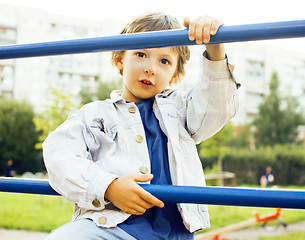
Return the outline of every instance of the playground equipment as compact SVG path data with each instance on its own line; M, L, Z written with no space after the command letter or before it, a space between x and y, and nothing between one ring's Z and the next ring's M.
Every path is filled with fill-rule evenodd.
M180 30L173 30L149 32L128 34L93 38L88 38L69 40L37 43L14 45L0 46L0 59L6 59L30 57L70 54L96 52L135 49L152 48L187 45L195 45L196 41L190 41L188 37L188 29L184 29ZM229 26L221 26L216 35L212 36L209 44L236 42L261 40L274 39L305 37L305 20L299 20L297 21L293 21L266 23Z
M305 209L305 190L290 190L243 188L215 187L203 187L181 186L166 185L140 184L144 189L163 201L181 203L192 203L203 204L220 205L243 206L259 207L280 208ZM53 195L60 195L52 189L47 180L20 179L16 178L10 178L0 177L0 191L5 192L27 193Z
M9 45L0 47L0 59L7 59L31 57L83 53L106 51L136 49L188 45L196 45L195 41L190 41L188 37L188 29L174 30L142 33L128 34L96 38L77 39L51 42L25 44ZM241 206L305 209L305 191L299 190L254 189L244 188L202 187L149 185L142 184L143 188L162 200L173 202ZM275 39L305 37L305 20L294 21L228 26L221 26L217 34L211 37L210 44ZM0 191L7 192L58 195L50 186L48 180L36 180L9 178L0 178ZM257 215L257 217L227 228L234 229L251 225L261 219L267 219L268 216L262 218ZM229 230L223 229L222 233Z
M254 225L258 223L262 223L262 227L263 227L268 231L272 231L276 229L279 225L282 225L283 227L287 227L287 224L283 222L281 218L282 214L282 209L278 208L275 211L268 214L264 215L261 216L256 210L253 214L254 218L249 219L238 223L229 225L222 228L221 228L204 233L195 235L195 240L202 240L206 239L213 240L231 240L227 238L222 236L231 232L245 228ZM266 227L269 222L274 220L278 220L278 224L267 229Z
M283 222L281 217L282 215L282 209L278 207L274 213L274 214L269 215L265 216L260 216L260 214L259 213L255 211L253 214L255 217L258 223L263 223L262 226L266 231L273 231L279 226L283 226L285 229L287 226L287 224ZM278 224L272 225L268 223L273 222L273 220L277 220L278 222Z
M248 206L257 207L277 207L276 211L273 213L261 216L258 212L254 212L254 218L247 220L205 233L196 235L194 239L199 240L207 239L214 240L229 240L221 236L230 232L238 230L259 223L263 223L263 227L268 231L272 231L281 224L286 228L286 224L281 221L282 210L279 206L286 208L305 209L305 191L301 190L289 190L267 189L258 189L211 187L196 187L176 186L152 185L142 184L141 186L155 196L164 201L182 203L195 203L217 205ZM53 190L49 184L48 180L26 179L10 178L0 177L0 192L9 192L35 194L52 195L60 195ZM269 226L268 223L273 220L278 220L278 225Z

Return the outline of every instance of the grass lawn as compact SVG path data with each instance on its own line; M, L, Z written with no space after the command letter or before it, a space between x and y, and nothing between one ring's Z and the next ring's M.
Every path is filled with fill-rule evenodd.
M0 228L33 230L49 232L58 227L71 220L73 209L73 204L68 202L61 197L57 196L37 195L29 194L7 193L0 192ZM265 214L275 210L272 209L244 207L222 206L216 206L210 205L209 209L211 220L211 228L207 230L216 229L231 224L246 220L253 217L252 212L256 211L261 214ZM283 212L283 221L289 224L305 220L305 211L301 210L291 210L285 209Z
M0 228L15 229L20 229L40 231L50 232L52 230L65 223L70 221L72 217L73 208L73 204L68 202L61 197L57 196L38 195L28 194L6 193L0 192Z

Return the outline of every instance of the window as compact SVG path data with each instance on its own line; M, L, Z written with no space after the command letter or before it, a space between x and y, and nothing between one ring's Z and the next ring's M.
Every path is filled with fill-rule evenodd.
M247 60L246 68L246 72L248 76L252 77L256 77L263 78L264 76L264 62L252 60Z

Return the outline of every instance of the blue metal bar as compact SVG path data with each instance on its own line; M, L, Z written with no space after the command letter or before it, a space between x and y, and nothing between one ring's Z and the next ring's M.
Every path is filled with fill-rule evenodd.
M153 185L143 184L140 186L163 201L181 203L191 203L217 205L243 206L258 207L281 208L305 209L305 190L283 190L247 188L201 187L161 185ZM47 180L35 180L29 179L7 178L2 177L0 180L0 192L8 192L25 193L51 195L60 195L52 189Z
M50 185L48 180L27 179L23 178L14 178L0 177L0 192L8 192L23 193L32 194L53 195L59 195Z
M155 48L162 47L188 45L195 45L196 43L188 39L188 29L184 29L180 30L172 30L151 32L128 34L91 38L36 43L13 45L8 45L0 47L0 59L7 59L31 57L57 55L96 52L134 49ZM221 26L217 34L211 37L210 44L236 42L262 40L275 39L290 38L305 37L305 20L299 20L295 21L277 22L255 24L228 26Z

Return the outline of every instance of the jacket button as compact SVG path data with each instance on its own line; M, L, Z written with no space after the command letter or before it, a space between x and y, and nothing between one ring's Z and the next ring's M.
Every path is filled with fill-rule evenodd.
M145 166L141 166L140 169L139 169L142 174L146 174L148 171L148 170Z
M136 141L139 143L141 143L143 141L143 137L141 135L137 135L136 137Z
M98 208L99 206L100 208L101 204L99 200L95 199L92 201L92 204L93 206Z
M107 222L107 218L103 216L101 217L99 217L98 222L100 224L106 224Z
M128 109L130 113L135 113L136 111L136 107L132 106L131 105Z

